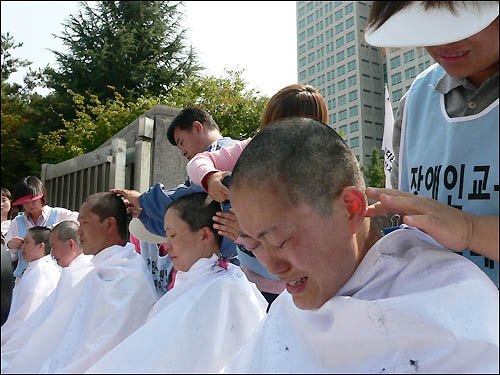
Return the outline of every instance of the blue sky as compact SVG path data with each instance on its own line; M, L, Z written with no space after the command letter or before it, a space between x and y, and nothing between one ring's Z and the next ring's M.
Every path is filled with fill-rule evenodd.
M187 1L183 26L188 29L188 39L197 51L202 63L207 69L206 73L221 76L226 67L230 69L245 69L244 77L251 87L270 97L280 89L297 81L295 2L291 1L277 2L237 2ZM32 67L37 68L56 63L53 55L48 49L62 50L63 46L52 34L60 35L62 30L62 22L80 9L77 1L1 1L1 32L12 34L16 42L22 42L23 46L14 50L14 56L32 61ZM11 77L10 81L22 83L23 71ZM46 90L39 93L45 94Z

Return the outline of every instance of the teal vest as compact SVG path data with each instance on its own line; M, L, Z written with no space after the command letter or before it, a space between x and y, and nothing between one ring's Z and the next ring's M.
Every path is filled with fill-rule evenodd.
M444 95L433 89L445 72L441 66L435 64L420 74L410 87L403 115L399 162L400 169L399 178L399 189L416 194L426 196L473 214L499 216L499 103L498 99L479 114L451 119L446 112L444 102ZM478 265L499 287L499 263L465 249L462 254Z

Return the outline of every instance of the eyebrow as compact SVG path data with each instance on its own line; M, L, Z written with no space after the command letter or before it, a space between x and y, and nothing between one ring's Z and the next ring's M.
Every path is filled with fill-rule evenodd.
M277 229L277 225L274 225L262 231L257 234L255 238L260 239L268 234L273 231ZM245 233L240 231L240 236L246 238L254 238Z

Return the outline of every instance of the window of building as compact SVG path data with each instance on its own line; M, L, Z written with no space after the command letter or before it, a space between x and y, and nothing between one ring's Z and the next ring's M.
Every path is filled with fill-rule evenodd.
M304 57L300 59L299 62L299 68L304 66L306 63L306 58Z
M400 100L403 94L402 89L397 89L399 90L394 91L392 95L392 101L395 102Z
M314 28L313 26L311 27L307 30L307 37L309 37L313 35L314 35Z
M314 5L313 1L311 1L307 3L306 6L306 11L308 11L312 10Z
M354 26L354 17L355 16L351 17L345 21L345 28L347 29L353 26Z
M299 9L297 15L299 17L303 16L305 13L305 7L303 7Z
M307 18L307 23L308 25L314 22L314 13L313 15L312 13L308 15Z
M417 57L419 57L419 58L423 56L423 52L424 48L422 47L418 47L417 50Z
M356 84L357 83L357 79L356 75L354 75L348 78L348 86L350 87Z
M357 90L356 90L349 92L349 102L353 101L357 99Z
M425 69L429 67L430 65L430 60L426 60L428 61L425 61Z
M416 75L416 71L415 67L410 67L410 68L405 70L405 79L408 80L414 78Z
M308 57L307 62L309 63L314 61L315 60L315 56L314 52L313 52L309 54Z
M350 142L350 146L351 148L358 147L359 145L359 137L355 137L351 138Z
M335 12L335 21L336 21L343 17L343 9L341 9Z
M344 80L342 80L337 83L337 88L339 92L342 90L346 88L346 81Z
M350 125L350 132L352 133L356 131L358 131L359 128L358 121L354 121L356 122L351 122Z
M305 32L301 32L298 37L298 41L300 42L304 40L305 40Z
M373 137L371 136L365 136L365 139L372 140L373 140ZM368 156L370 156L369 154Z
M337 69L337 77L341 76L341 75L345 74L345 65L341 65L343 66L339 66Z
M418 73L421 73L424 69L424 63L419 63L418 66Z
M347 125L344 125L339 127L339 134L344 137L346 137L347 131ZM339 119L340 121L340 117L339 115Z
M347 5L346 5L345 9L345 13L346 15L350 13L354 10L354 3L352 2Z
M338 64L339 62L344 60L345 58L344 50L336 54L336 60Z
M335 26L335 30L336 34L338 34L344 31L344 25L345 24L341 23Z
M339 121L341 121L347 119L347 110L341 110L343 111L339 111L339 119L338 117Z
M310 51L310 49L314 48L315 44L315 43L314 39L310 40L309 40L307 44L307 47Z
M358 113L358 106L356 105L349 108L349 117L352 117L357 115Z
M332 91L332 93L333 95L336 91L336 85L334 84L333 83L331 87ZM332 71L332 75L333 77L333 73Z
M390 60L390 63L391 69L395 68L399 66L400 66L401 62L399 61L401 60L399 55L394 57Z
M413 49L409 51L405 53L404 54L404 63L406 63L414 60L414 51Z
M347 64L348 72L349 72L356 69L356 61L354 60L352 61L351 61Z
M299 81L304 81L306 77L306 70L304 70L300 72L299 75Z
M298 23L298 30L300 30L304 28L305 26L305 20L303 19L304 20L300 20Z
M345 94L338 97L338 104L339 106L345 104L346 104L346 96Z
M336 48L339 48L343 46L344 44L344 37L341 37L337 39L336 42Z
M354 46L352 46L348 48L347 49L347 57L349 57L355 54L356 48L356 46L352 45Z
M392 85L399 83L402 81L401 75L400 71L399 73L393 74L391 77L391 81Z
M308 68L308 76L310 76L314 74L315 72L315 67L314 65Z
M355 38L355 33L356 32L352 31L347 34L346 35L346 42L349 42L354 40Z
M304 44L300 46L298 50L299 55L303 54L306 50L306 45Z
M317 80L313 79L309 81L308 84L314 86L316 86L316 81Z

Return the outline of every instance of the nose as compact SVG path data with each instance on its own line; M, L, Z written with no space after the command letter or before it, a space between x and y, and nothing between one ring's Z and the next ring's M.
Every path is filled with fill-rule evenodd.
M168 252L170 252L172 249L172 247L169 241L167 241L169 240L165 241L164 246L165 250Z
M278 249L274 248L275 247L268 245L267 247L264 243L264 250L255 254L259 260L266 268L269 273L277 276L282 275L289 271L291 267L290 263L285 259L283 258Z

